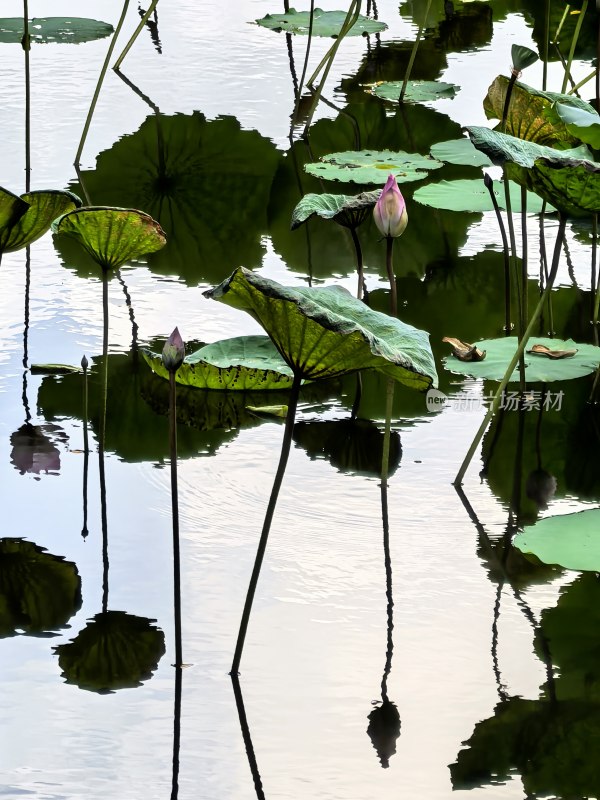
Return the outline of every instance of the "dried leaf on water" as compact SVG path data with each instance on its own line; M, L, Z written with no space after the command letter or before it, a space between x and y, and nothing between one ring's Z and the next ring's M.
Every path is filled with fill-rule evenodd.
M553 359L557 359L570 358L576 355L578 349L558 350L553 350L542 344L534 344L528 353L544 356Z
M442 341L450 344L454 356L461 361L468 362L476 362L483 361L486 356L486 351L478 349L474 344L467 343L455 338L449 337L444 337Z

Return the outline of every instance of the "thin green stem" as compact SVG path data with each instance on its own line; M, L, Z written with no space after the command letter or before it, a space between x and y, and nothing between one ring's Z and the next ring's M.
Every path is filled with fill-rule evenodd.
M547 84L547 77L549 57L550 18L550 0L545 0L544 34L543 57L543 67L542 86L542 90L546 92Z
M390 236L386 236L386 264L389 282L390 284L390 312L393 317L397 317L397 292L396 279L393 267L393 248L394 238Z
M309 23L308 38L301 78L297 89L295 106L292 117L292 125L294 125L297 117L303 88L307 70L312 40L314 16L314 0L311 1L309 16Z
M288 408L280 457L265 517L245 602L230 674L235 677L238 673L254 597L260 573L278 497L290 452L297 405L302 378L300 373L295 373L288 402Z
M586 13L588 4L588 0L583 0L582 6L578 17L570 48L561 90L562 94L566 92L568 80L571 72L571 68L576 46L577 44L583 21L583 19Z
M381 496L384 556L386 579L387 621L387 638L386 659L381 686L383 703L388 700L387 687L387 680L391 670L393 650L393 593L389 519L388 494L389 459L391 435L391 421L395 386L395 382L389 378L386 385L386 412L380 483Z
M511 287L509 246L505 228L500 210L493 188L493 180L486 174L484 179L484 183L488 189L497 219L499 227L503 245L504 277L505 301L505 332L508 337L512 329L511 314Z
M84 145L88 135L89 129L106 73L113 53L116 42L126 16L130 0L124 0L124 4L122 12L116 28L112 37L106 57L101 70L100 74L92 100L85 122L83 131L75 157L74 164L79 165Z
M102 612L106 613L108 606L108 573L109 569L108 548L107 503L106 499L105 456L105 439L108 381L108 340L109 322L108 299L108 272L102 269L102 284L103 292L102 296L103 318L103 345L102 394L98 446L101 513L103 574Z
M22 44L24 52L25 64L25 191L29 193L31 182L31 102L30 79L30 41L28 11L28 0L24 0L24 34Z
M83 433L84 455L83 480L83 521L81 535L85 539L89 533L87 524L88 508L88 477L89 455L88 422L88 361L84 354L81 363L83 371Z
M426 5L424 20L420 26L414 43L411 52L402 85L398 103L403 104L407 85L411 75L419 44L426 24L427 18L431 5L431 0L427 0L427 7Z
M362 251L356 228L351 226L349 229L355 249L357 266L358 281L357 294L357 299L362 299L364 290L364 267Z
M527 218L527 190L522 185L521 190L521 227L522 249L521 275L522 291L522 317L525 322L528 318L528 241Z
M523 336L520 340L516 351L495 394L488 410L463 461L454 481L455 486L460 485L476 450L487 428L490 421L498 409L505 389L517 364L522 356L528 341L533 333L547 297L550 293L557 273L561 250L565 231L566 219L561 213L549 279L544 291L534 311L528 326Z
M600 275L596 269L597 259L598 229L598 215L594 214L592 218L592 231L593 235L592 242L592 273L593 277L592 282L592 294L595 290L595 301L593 311L593 316L592 320L595 327L597 327L599 319L600 303Z
M130 39L119 57L113 66L113 70L118 70L129 51L138 37L147 21L156 7L158 0L152 0L152 1L148 9L142 17L139 23Z
M177 460L177 432L176 409L176 389L175 370L169 372L169 440L170 448L172 519L173 549L174 623L176 659L174 667L181 668L183 664L182 649L181 602L180 555L178 493Z
M510 106L510 102L514 85L517 79L518 73L513 69L511 72L511 76L508 83L503 110L501 124L501 132L506 134L506 127L508 114Z

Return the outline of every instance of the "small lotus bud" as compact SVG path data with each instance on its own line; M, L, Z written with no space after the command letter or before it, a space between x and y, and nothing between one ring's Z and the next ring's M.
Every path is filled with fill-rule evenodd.
M162 363L169 372L176 372L183 362L185 353L183 341L177 327L176 327L165 343L162 353Z
M384 236L394 238L399 237L405 230L408 221L408 217L404 199L398 187L396 179L394 175L390 174L383 190L374 208L373 212L374 220L379 230Z
M87 357L84 355L82 358L81 362L81 366L85 373L86 369L87 370L89 362L88 361Z

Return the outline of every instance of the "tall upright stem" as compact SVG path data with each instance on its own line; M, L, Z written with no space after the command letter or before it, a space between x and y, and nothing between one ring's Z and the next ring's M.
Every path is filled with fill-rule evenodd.
M504 276L505 302L505 332L508 337L512 328L511 317L511 290L509 246L505 227L503 222L501 212L493 188L493 181L490 176L486 174L484 178L484 184L488 189L498 223L502 240L503 246Z
M108 568L109 570L106 488L105 471L105 442L108 372L108 338L109 324L108 301L108 272L103 268L102 273L102 281L103 293L102 297L103 315L103 349L102 396L99 426L99 440L98 444L101 514L103 569L102 613L106 613L108 606Z
M533 333L547 297L550 293L557 273L566 223L566 219L561 213L549 279L544 291L534 311L528 326L523 336L520 340L516 351L500 384L485 416L453 483L456 487L461 484L467 469L490 421L498 409L504 391L516 366L523 354L528 341Z
M30 79L30 41L28 11L28 0L24 0L24 34L22 44L24 50L25 64L25 191L30 192L31 172L31 102Z
M393 649L393 597L392 574L389 528L388 491L389 459L391 432L391 421L393 405L395 382L389 378L386 388L386 414L381 472L381 496L383 535L384 559L386 578L387 624L387 636L386 659L381 686L383 702L388 701L387 688L387 680L391 669Z
M238 635L231 671L231 676L236 676L238 673L254 597L267 544L269 534L280 489L283 479L290 451L296 411L302 378L299 372L295 372L288 402L288 408L280 457L265 517L246 598Z
M83 374L83 433L84 455L83 478L83 519L81 535L85 539L88 534L87 518L88 514L88 478L89 456L88 423L88 360L84 354L81 363Z
M427 0L427 5L425 11L424 22L419 27L418 33L412 48L411 53L403 81L399 97L399 103L403 104L407 86L412 70L416 56L417 51L426 23L431 4L431 0Z
M172 523L173 533L174 617L174 625L176 660L175 667L180 670L183 664L182 649L181 602L180 559L179 524L177 465L177 433L176 410L176 391L175 370L169 370L169 431L171 474Z
M148 8L148 9L142 17L139 23L129 41L113 66L113 70L118 70L129 51L156 7L158 0L153 0Z
M561 91L564 95L566 91L569 77L574 56L575 50L581 29L584 17L586 13L588 4L588 0L583 0L582 6L578 17L570 48Z
M394 239L390 236L386 236L386 264L389 282L390 284L390 312L393 317L397 317L397 294L396 279L393 267L393 247Z
M358 280L357 295L357 299L362 300L364 288L364 268L362 250L357 233L356 228L351 226L349 228L355 249L356 256Z

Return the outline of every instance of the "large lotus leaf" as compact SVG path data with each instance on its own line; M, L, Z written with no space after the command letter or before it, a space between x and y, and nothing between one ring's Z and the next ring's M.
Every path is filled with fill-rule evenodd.
M96 169L84 171L81 179L94 204L142 209L159 222L167 237L167 246L147 257L149 268L155 273L179 276L190 285L209 284L220 281L239 265L261 266L265 251L263 239L268 227L266 210L273 178L280 156L273 143L255 130L242 130L238 119L229 115L208 121L199 111L188 115L150 115L133 134L124 136L98 156ZM57 246L67 266L79 269L66 245L57 240ZM78 183L72 183L69 188L78 193ZM289 214L286 223L289 229Z
M107 611L94 616L72 641L54 647L63 676L67 683L74 684L80 688L105 694L120 689L137 687L151 677L165 651L164 633L154 625L156 620L130 615L121 611Z
M553 665L558 672L554 680L554 690L558 700L586 699L597 702L600 698L600 582L596 575L588 572L581 575L577 580L561 589L557 605L543 611L540 622L542 635L549 649ZM538 639L536 646L538 654L542 657L541 650Z
M590 105L588 109L572 106L557 102L555 106L556 111L570 133L578 139L596 149L600 149L600 116Z
M294 230L311 217L315 215L325 219L333 219L340 224L346 227L355 227L362 222L373 208L382 192L381 188L368 192L364 192L354 196L331 194L325 194L308 193L300 200L292 212L291 229Z
M452 164L478 167L485 166L491 166L491 161L485 154L475 148L471 140L465 137L448 141L438 142L431 146L430 153L435 159L443 162Z
M541 145L563 149L571 148L579 143L580 137L569 130L555 109L554 104L559 101L570 107L592 112L593 108L587 103L572 95L540 91L517 81L513 84L505 132L518 138L536 142ZM499 75L489 88L483 105L487 117L501 120L509 81L505 76Z
M432 101L443 98L450 99L455 96L460 87L454 84L437 81L408 80L404 96L404 100L408 102L419 102ZM404 81L389 81L376 84L370 88L372 94L383 99L398 103Z
M10 236L13 227L17 224L19 219L27 212L29 205L24 199L15 195L4 188L0 187L0 256L5 248L5 243Z
M0 540L0 638L14 635L20 631L30 635L44 636L67 626L68 620L81 608L81 580L75 564L61 557L53 555L31 542L20 539L5 538Z
M293 381L293 374L268 336L259 335L237 337L218 341L204 346L192 354L185 357L175 376L177 383L202 389L229 391L257 391L290 389ZM169 373L163 365L161 355L145 350L144 357L154 372L165 379L169 379Z
M449 765L453 790L470 789L487 785L500 785L519 773L523 783L523 795L530 797L588 798L600 796L600 765L597 759L589 756L600 746L600 705L582 700L555 702L547 700L529 700L513 697L497 705L494 716L477 724L472 735L458 755L456 763Z
M590 152L586 146L582 145L572 149L559 151L552 148L483 127L479 126L466 126L467 130L475 147L488 155L493 163L502 165L507 164L514 164L528 169L533 167L538 160L544 158L554 161L558 164L569 163L569 159L585 161L591 158Z
M258 25L279 32L283 31L288 33L308 35L310 23L310 11L297 11L291 7L287 13L268 14L263 18L256 21ZM313 19L312 36L337 37L347 16L347 11L325 11L316 7L313 12ZM353 36L380 32L388 28L385 23L359 15L353 26L345 35Z
M460 179L452 181L443 181L428 184L415 190L412 198L423 205L439 209L473 213L490 211L495 210L489 192L482 179ZM509 182L512 212L521 212L521 187L511 181ZM527 212L536 213L542 210L543 201L535 193L527 192ZM501 209L506 209L506 199L503 182L495 181L493 185L493 190L498 205Z
M424 179L430 170L441 168L443 164L428 156L423 156L417 153L367 150L332 153L324 156L319 163L305 164L305 170L310 174L328 180L369 184L384 183L389 174L393 174L400 183Z
M600 347L568 340L552 339L544 337L532 337L526 347L525 358L525 377L528 382L548 382L569 380L585 376L593 372L600 363ZM518 337L504 337L499 339L481 340L476 343L477 348L486 352L485 360L477 362L464 362L451 355L447 356L444 361L446 368L455 373L491 380L501 381L518 346ZM555 359L529 353L534 344L541 344L553 351L578 350L574 356ZM518 366L510 377L511 381L519 381Z
M62 215L81 206L82 202L79 197L71 192L56 190L47 190L45 191L35 191L23 194L20 198L29 204L27 210L9 230L3 246L4 252L12 252L27 247L49 230L52 222Z
M524 553L533 554L543 563L559 565L567 569L585 571L600 572L600 509L591 509L581 512L544 518L532 526L528 526L514 538L513 545Z
M103 38L112 34L114 29L110 24L92 19L73 17L52 17L48 18L34 18L29 20L29 29L30 41L38 43L69 43L78 44ZM0 19L0 43L21 43L24 33L23 17Z
M79 242L90 256L105 270L116 269L129 261L158 250L166 245L166 238L159 224L147 214L138 210L106 207L86 207L66 213L52 224L53 233L69 236Z
M425 389L437 382L437 375L427 333L417 329L385 314L373 311L342 287L306 288L284 287L274 281L262 277L243 268L238 268L229 279L204 295L249 312L260 322L294 372L312 380L335 377L362 369L373 368L400 382L417 389Z

